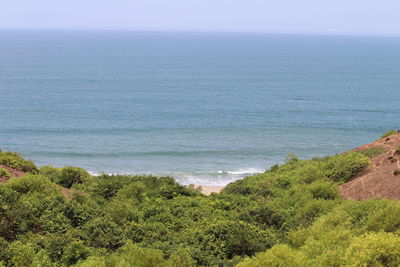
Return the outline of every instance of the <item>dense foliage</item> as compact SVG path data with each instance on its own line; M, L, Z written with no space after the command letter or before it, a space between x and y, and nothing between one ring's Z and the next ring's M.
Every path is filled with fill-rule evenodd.
M0 167L0 177L7 177L7 178L11 176L11 174L7 169Z
M26 160L19 156L17 153L13 152L4 152L0 150L0 165L3 165L11 167L22 171L29 172L33 172L37 171L35 164L31 161Z
M338 185L355 177L370 163L369 158L361 153L348 153L330 157L301 160L291 154L282 166L275 165L265 173L248 177L230 184L220 193L205 196L197 191L180 185L168 177L109 175L92 176L82 169L73 167L55 168L47 166L37 169L25 161L9 163L32 172L20 178L14 178L0 185L0 266L128 266L256 266L399 266L400 259L400 203L387 200L372 200L360 202L342 200L338 194ZM11 157L7 152L2 152L0 159Z

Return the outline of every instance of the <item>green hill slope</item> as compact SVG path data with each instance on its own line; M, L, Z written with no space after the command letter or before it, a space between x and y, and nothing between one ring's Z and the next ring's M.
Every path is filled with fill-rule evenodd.
M397 201L375 199L362 202L343 200L338 193L338 186L360 174L370 163L370 159L361 153L354 152L330 157L302 160L290 155L283 166L274 166L263 174L248 177L228 185L220 193L207 196L179 184L169 177L110 175L91 176L83 169L72 167L57 168L29 166L24 176L11 178L0 184L0 262L5 266L234 266L397 266L400 262L400 205ZM0 156L15 157L19 156L2 152ZM9 163L2 161L4 167Z

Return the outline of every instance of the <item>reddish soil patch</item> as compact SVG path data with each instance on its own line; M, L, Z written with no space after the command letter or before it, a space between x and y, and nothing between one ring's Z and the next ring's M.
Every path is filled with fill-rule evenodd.
M381 154L376 156L371 159L372 164L358 177L340 186L339 191L345 200L346 199L364 200L374 197L378 197L392 199L400 199L400 177L397 173L400 168L400 134L395 134L385 138L381 139L371 144L364 145L351 151L361 151L367 149L378 147L384 148L386 150Z
M57 189L58 187L59 189L62 194L66 199L71 200L73 199L73 195L77 192L71 189L67 188L57 185Z
M7 182L10 178L15 177L20 177L25 175L26 173L26 172L16 169L3 165L0 165L0 167L6 169L11 175L11 177L1 176L0 177L0 183L2 183Z

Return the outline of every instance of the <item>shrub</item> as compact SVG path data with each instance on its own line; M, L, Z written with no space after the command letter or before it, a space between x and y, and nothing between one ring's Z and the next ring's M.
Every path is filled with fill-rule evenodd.
M146 267L151 266L158 267L162 267L175 266L168 264L163 257L162 251L154 249L142 248L135 245L129 242L112 255L104 257L99 256L95 257L90 257L86 260L78 263L77 267L95 267L118 266L123 266ZM183 264L179 266L186 267ZM185 265L190 266L192 265Z
M48 178L44 176L40 175L35 175L31 174L20 178L13 178L9 180L8 185L14 190L20 193L25 194L31 192L35 192L47 194L53 192L51 193L57 192L56 188L54 186Z
M1 168L0 166L0 177L11 177L11 173L7 170L5 168Z
M269 227L273 227L277 229L281 228L284 222L284 220L280 214L271 207L267 203L263 203L259 205L253 208L254 207L249 207L242 211L242 212L239 216L240 219L244 221L257 223L259 225L264 225Z
M233 194L242 195L244 196L253 194L257 192L258 190L258 188L254 188L256 187L246 185L245 181L243 180L239 180L237 181L236 181L227 185L227 186L223 188L221 192L229 194Z
M392 129L390 130L384 134L382 135L380 139L382 139L394 134L396 134L398 133L394 130Z
M400 203L396 201L381 201L383 207L379 207L378 209L374 210L369 214L365 224L365 228L369 231L377 231L394 232L398 229L400 229Z
M342 154L331 157L324 163L325 166L323 167L325 175L331 180L335 182L346 182L354 178L358 175L370 164L370 160L365 156L359 153L351 152L353 153Z
M365 149L358 152L359 153L363 154L363 155L368 157L369 158L373 158L385 152L386 150L385 148L381 147L373 147L371 148Z
M294 154L290 154L292 153L288 154L285 158L284 162L286 163L284 164L293 164L299 161L299 158ZM278 168L274 167L274 171L275 170Z
M250 258L245 260L237 265L237 267L256 267L269 266L273 267L286 266L307 266L306 261L306 257L301 253L297 251L286 245L277 245L272 248L266 252L261 253L257 254L254 258Z
M216 255L224 256L231 260L235 255L246 256L244 255L251 256L257 252L262 251L273 246L277 241L275 234L268 230L263 230L253 225L239 221L219 221L206 226L204 230L194 233L200 242L201 239L202 249L208 252L212 252Z
M43 166L38 169L39 174L43 175L47 177L53 182L57 183L59 182L59 178L61 175L61 170L60 168L56 168L52 166Z
M108 200L114 197L121 188L129 183L129 178L125 176L119 175L111 175L103 174L99 176L98 176L88 185L88 189L92 194Z
M34 163L31 161L23 159L20 155L14 152L4 152L0 151L0 165L4 165L13 168L21 170L27 172L37 172L37 169Z
M83 260L84 260L90 256L91 252L92 251L81 242L77 241L79 242L74 242L70 243L65 247L62 258L62 262L66 265L64 266L70 266L77 263L78 261Z
M271 168L267 173L250 176L229 185L219 194L205 196L178 184L174 179L167 177L116 175L103 175L92 178L84 169L71 167L55 168L48 166L40 168L39 175L32 174L0 184L0 260L7 266L100 266L169 266L234 266L244 258L257 255L253 258L244 260L239 266L397 266L398 262L400 204L387 200L372 200L361 202L342 200L338 194L337 185L356 176L370 163L368 156L375 155L377 151L371 150L364 153L350 153L309 160L300 160L291 156L284 165ZM67 191L77 191L72 199L66 199L59 191L60 186L53 183L75 188Z
M88 222L84 227L84 237L87 241L90 246L98 248L115 249L120 247L124 242L124 235L121 228L116 224L112 222L106 218L102 218L98 217Z
M353 239L349 247L347 248L345 258L345 266L400 266L400 237L391 233L368 233L360 237Z
M55 266L51 261L49 257L46 255L45 251L39 249L38 247L31 243L23 243L19 241L12 242L9 247L10 251L12 255L9 266L47 266L51 267Z
M67 202L64 212L69 219L71 224L75 227L82 226L92 219L99 215L100 211L100 208L96 202L89 196L85 194L76 194L72 200Z
M192 267L196 266L195 262L190 255L190 254L187 250L181 249L172 254L169 258L169 260L165 263L166 267Z
M78 184L83 183L88 180L89 180L91 176L88 172L81 168L77 167L63 167L65 168L61 168L58 179L57 183L65 187L70 188L75 184Z
M397 167L394 171L394 175L397 175L395 176L400 175L400 169L398 168Z
M316 199L320 199L333 200L338 198L339 196L338 192L337 185L329 182L324 182L318 181L311 184L305 186L304 188L312 193L312 197Z
M119 266L136 266L140 267L153 266L160 266L164 261L163 255L162 251L154 249L141 248L133 244L132 242L128 242L126 245L121 248L115 258L111 260L115 263L119 263Z
M267 170L266 173L269 171L271 172L275 172L278 171L279 167L280 167L279 164L274 164L276 165L271 166L270 170Z
M71 188L75 184L80 184L85 182L89 180L91 176L88 172L81 168L77 167L71 167L69 166L61 168L57 168L50 166L44 166L39 169L39 173L47 177L52 181L64 187Z
M8 260L10 255L9 248L9 244L4 238L0 237L0 262ZM0 234L1 236L1 232Z

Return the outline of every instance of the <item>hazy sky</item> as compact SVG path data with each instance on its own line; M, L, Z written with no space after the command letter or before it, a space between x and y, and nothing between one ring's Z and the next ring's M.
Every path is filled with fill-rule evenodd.
M224 31L279 32L328 33L344 33L400 35L400 0L140 0L0 0L0 28L25 29L109 29L132 30L169 30Z

